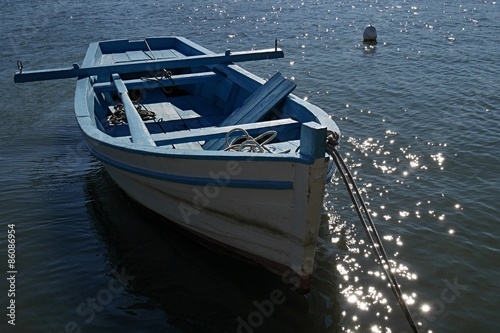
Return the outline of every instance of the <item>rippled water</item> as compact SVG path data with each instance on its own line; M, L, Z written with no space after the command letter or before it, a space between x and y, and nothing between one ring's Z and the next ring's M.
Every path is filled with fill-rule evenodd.
M267 271L208 252L129 201L114 185L100 164L85 151L73 114L74 80L13 85L16 60L21 59L26 69L62 67L81 61L89 43L96 40L178 34L215 51L273 47L275 37L285 52L285 59L242 65L266 78L278 70L298 83L295 94L322 107L334 117L343 133L341 151L360 185L416 320L424 332L496 332L500 326L497 309L499 296L500 229L497 216L500 178L499 119L499 4L495 1L218 1L148 2L116 1L33 1L28 4L2 0L0 85L3 92L0 167L2 236L0 242L2 252L7 253L7 223L16 223L17 241L16 327L8 326L5 314L0 323L0 332L407 332L411 331L375 261L340 179L328 184L312 289L307 296L298 295ZM377 28L379 37L376 46L361 43L363 29L370 22ZM2 278L0 298L5 307L8 285Z

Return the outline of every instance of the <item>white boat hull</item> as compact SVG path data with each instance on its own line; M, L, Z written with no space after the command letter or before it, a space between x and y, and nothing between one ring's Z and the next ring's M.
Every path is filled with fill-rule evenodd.
M211 158L201 161L192 159L182 155L174 156L145 155L139 151L135 153L108 145L103 145L93 139L86 139L90 150L101 159L112 178L132 199L176 224L215 244L222 245L281 274L284 278L297 275L302 283L301 288L305 289L313 268L314 254L319 226L328 160L321 157L309 165L287 161L242 159L234 160Z

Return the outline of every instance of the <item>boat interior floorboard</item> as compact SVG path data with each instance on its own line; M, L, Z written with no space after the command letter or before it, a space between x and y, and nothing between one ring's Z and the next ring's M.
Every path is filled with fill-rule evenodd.
M139 98L135 101L146 110L154 112L155 118L144 122L149 133L158 135L180 131L213 127L218 125L225 117L222 110L214 105L201 96L195 96L178 93L171 96L158 88L144 91L140 93L132 91L130 95L136 94ZM102 122L107 134L117 137L130 137L130 132L127 123L112 125L105 116L101 122ZM170 145L165 145L166 148L200 150L205 141L181 143ZM115 104L120 102L112 94L107 97L108 100L113 100ZM109 105L109 115L114 111L114 105Z
M261 103L246 102L236 110L236 114L227 111L234 105L234 100L230 102L220 94L215 98L217 89L196 88L186 85L168 87L142 88L138 86L128 90L128 95L136 106L140 106L142 110L154 112L154 119L142 119L150 136L154 135L156 144L164 148L198 150L220 150L225 148L225 138L212 139L206 142L194 137L192 141L173 143L167 139L171 133L182 131L188 131L213 128L226 125L237 127L241 124L253 123L280 118L277 112L273 112L276 104L293 90L295 84L289 84L283 92L278 93L274 92L283 83L290 83L278 73L271 81L261 87L259 91L266 96L265 100L267 107L261 107ZM115 105L121 103L117 92L104 89L98 98L101 105L108 105L107 114L99 116L99 121L106 133L116 138L127 140L132 140L128 123L111 124L107 117L115 111ZM279 133L277 141L268 145L269 149L277 152L289 150L296 151L299 146L298 142L288 141L296 138L296 130L289 133ZM145 57L145 52L126 55L130 57ZM260 94L256 100L261 102ZM219 143L214 146L212 142ZM206 93L210 91L214 94ZM235 117L238 121L233 121Z

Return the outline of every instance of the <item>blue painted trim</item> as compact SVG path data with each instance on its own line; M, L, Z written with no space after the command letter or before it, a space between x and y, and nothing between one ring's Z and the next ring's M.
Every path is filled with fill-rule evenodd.
M143 145L139 147L138 145L117 140L99 131L91 124L87 117L77 117L81 129L85 136L85 140L96 141L100 144L122 151L142 156L172 157L182 159L191 159L194 161L215 160L228 161L271 161L288 162L311 165L315 161L307 156L284 154L268 154L248 153L202 150L183 150L169 149L165 147L151 147Z
M192 177L173 175L139 168L111 159L92 148L90 144L86 142L87 147L94 156L104 163L128 172L150 178L171 182L190 185L202 186L206 186L210 184L216 184L215 180L211 178ZM228 183L219 187L242 188L265 189L270 190L284 190L293 189L293 181L254 181L246 180L230 179Z

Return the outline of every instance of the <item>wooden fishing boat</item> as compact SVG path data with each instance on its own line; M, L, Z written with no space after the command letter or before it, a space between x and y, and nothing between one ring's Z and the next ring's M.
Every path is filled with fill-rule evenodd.
M252 74L234 63L284 57L283 51L278 48L216 54L184 38L178 37L159 37L139 40L117 40L98 42L90 45L82 64L64 69L24 71L21 62L14 82L26 82L77 77L75 97L75 114L89 151L100 160L116 183L134 200L202 239L266 266L287 279L294 277L300 289L307 289L313 266L325 185L335 168L325 149L328 130L339 133L337 126L323 110L291 94L296 84L277 73L266 81Z

